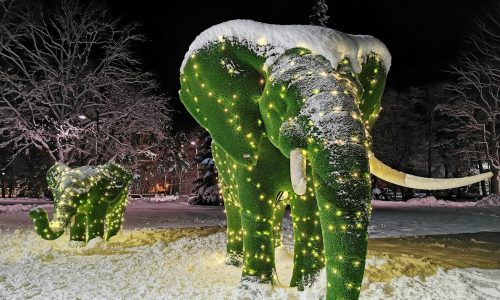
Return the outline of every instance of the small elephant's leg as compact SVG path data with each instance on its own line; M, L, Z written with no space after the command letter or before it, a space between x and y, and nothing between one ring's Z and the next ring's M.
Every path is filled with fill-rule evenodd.
M220 187L224 201L227 224L227 263L235 265L240 265L243 253L243 231L241 227L241 208L238 196L238 192L236 176L236 164L224 150L214 142L212 145L212 150L215 162L218 172Z
M313 161L314 179L324 241L327 278L327 299L358 299L364 272L368 237L368 225L370 214L370 186L367 157L366 152L358 148L345 149L339 148L329 154L320 152Z
M320 271L324 266L323 240L318 209L312 182L310 175L309 173L308 188L306 194L300 196L293 194L291 201L291 206L294 235L294 266L292 278L290 284L293 287L297 286L299 290L303 290L304 286L308 286L314 283Z
M119 197L117 201L110 204L107 210L105 218L105 230L104 239L107 240L118 233L119 230L121 230L124 219L124 215L126 207L128 200L128 188L126 188Z
M106 212L109 204L103 201L97 200L91 204L88 212L86 216L87 220L87 238L86 236L87 241L91 240L97 237L104 237L104 221L106 217Z
M86 233L87 221L86 214L82 213L78 213L76 214L75 214L73 223L70 228L70 240L73 241L86 241Z
M90 239L87 238L87 232L88 220L87 215L89 211L91 206L90 202L83 198L79 202L78 200L79 205L73 221L70 228L70 241L81 241L86 242Z

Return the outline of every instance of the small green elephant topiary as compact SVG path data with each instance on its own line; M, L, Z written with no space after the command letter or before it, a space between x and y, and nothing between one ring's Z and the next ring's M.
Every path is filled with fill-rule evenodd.
M62 235L66 227L70 224L70 240L87 242L96 237L101 237L106 240L115 235L121 228L128 197L128 189L132 174L121 166L112 162L99 166L85 166L73 169L58 162L47 171L47 181L54 198L54 206L53 219L49 222L46 211L37 207L32 209L29 214L33 220L36 232L43 238L47 240L54 240Z

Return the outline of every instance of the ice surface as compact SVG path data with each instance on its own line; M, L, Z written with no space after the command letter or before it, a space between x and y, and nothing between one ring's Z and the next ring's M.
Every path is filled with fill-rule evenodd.
M387 72L391 65L391 56L385 45L379 40L371 36L346 34L332 29L319 26L305 25L276 25L257 22L250 20L232 20L212 26L197 36L186 54L181 66L181 73L190 56L198 50L221 40L240 43L246 45L256 53L266 58L266 65L270 66L280 54L291 48L302 47L322 55L329 60L334 68L345 58L350 58L353 70L358 73L361 71L361 65L369 54L375 53L379 55Z

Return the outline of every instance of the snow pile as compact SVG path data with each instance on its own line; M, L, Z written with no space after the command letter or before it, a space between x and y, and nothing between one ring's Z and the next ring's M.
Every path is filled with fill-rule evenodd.
M389 283L372 283L362 293L361 299L384 299L388 300L403 299L500 299L500 270L487 270L471 268L465 269L454 269L447 271L439 269L436 275L423 278L419 276L412 277L404 276L394 279Z
M162 195L160 196L156 196L152 198L149 198L149 201L152 202L174 202L178 200L179 196L177 195L165 195L167 196Z
M232 20L211 27L200 34L190 46L181 65L181 72L191 55L195 54L197 50L208 46L215 42L222 41L227 41L246 45L257 54L266 58L266 66L272 65L279 55L283 54L288 49L299 47L305 48L324 56L332 65L336 69L339 62L346 58L350 60L354 71L358 73L361 71L361 65L366 57L374 52L381 57L387 72L391 65L391 56L385 45L377 39L371 36L346 34L326 27L307 25L276 25L257 22L250 20Z
M476 202L460 202L437 199L433 196L426 196L428 197L417 198L413 198L406 201L394 201L372 200L372 207L472 207L476 206Z
M129 197L129 204L146 203L167 203L178 202L180 199L179 195L168 195L154 194L156 195L151 195L138 197L134 195L134 197Z
M484 197L480 200L476 202L476 206L481 207L487 207L496 206L500 206L500 196L492 194L486 197Z
M432 207L462 207L475 206L475 202L463 202L449 201L438 199L437 199L433 196L426 196L428 197L417 198L413 198L406 201L407 204L412 205L416 205Z
M0 299L34 298L39 299L65 299L69 298L88 299L115 299L119 298L136 299L317 299L324 295L326 282L323 269L318 283L302 292L279 284L273 287L254 283L246 283L244 288L239 289L241 269L225 264L225 247L226 237L224 233L216 233L203 237L195 236L199 232L206 234L211 232L206 229L179 229L175 230L146 230L121 232L107 243L100 239L92 240L88 245L69 244L67 235L55 241L43 241L30 230L0 231ZM360 299L492 299L500 297L500 270L463 269L441 270L430 276L409 277L401 274L417 265L415 259L395 261L387 271L385 267L391 262L390 258L371 257L367 261L367 269ZM286 284L291 273L290 262L293 256L288 249L280 247L277 257L278 274L281 282ZM378 274L376 278L393 278L375 283L369 274ZM399 267L400 274L395 278L394 273L380 274Z
M33 208L36 207L45 208L43 209L51 208L54 206L51 204L34 205L34 204L29 205L25 204L14 204L12 205L0 205L0 214L3 213L7 213L24 212L29 211Z

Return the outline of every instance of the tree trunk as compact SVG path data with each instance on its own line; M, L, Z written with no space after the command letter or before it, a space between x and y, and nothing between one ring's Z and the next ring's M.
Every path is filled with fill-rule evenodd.
M478 165L480 173L484 173L483 161L481 159L480 152L480 148L476 145L475 147L477 155L478 163ZM480 182L480 189L482 193L483 198L484 197L488 195L486 187L486 181L484 180Z
M492 171L494 175L493 176L491 179L490 192L492 194L500 195L500 184L498 176L499 176L499 170L494 167L492 167L491 171Z
M498 143L496 135L496 126L495 122L490 122L490 137L488 140L489 157L492 163L490 163L491 169L494 175L491 180L491 184L490 193L493 194L500 195L500 185L498 175L499 175L499 171L495 164L498 166L500 160L499 158ZM498 106L495 107L498 108Z
M428 135L429 135L428 144L428 150L427 157L428 155L427 164L427 176L428 178L432 178L432 137L433 133L432 114L431 115L431 120L429 124Z
M432 178L432 135L433 131L432 116L432 111L431 113L431 119L429 123L428 136L429 134L428 140L427 167L427 176L428 178ZM426 191L426 195L429 196L431 195L431 191L427 190L429 191Z
M485 180L484 180L480 182L480 187L482 194L483 197L487 196L487 193ZM478 165L480 173L484 173L483 163L480 159Z

